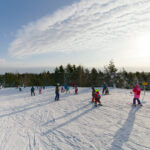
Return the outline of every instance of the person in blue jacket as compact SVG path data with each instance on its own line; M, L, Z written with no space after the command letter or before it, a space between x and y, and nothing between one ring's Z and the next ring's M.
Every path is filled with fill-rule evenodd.
M57 102L59 99L59 87L60 86L56 85L55 94L56 94L55 99Z
M67 94L69 92L70 94L69 88L67 84L65 84L64 87L66 91Z
M102 94L105 94L107 86L105 82L103 84L103 89Z

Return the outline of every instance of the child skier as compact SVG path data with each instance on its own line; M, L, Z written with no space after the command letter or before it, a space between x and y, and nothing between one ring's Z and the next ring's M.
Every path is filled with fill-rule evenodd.
M78 88L79 87L75 86L75 94L78 94Z
M43 88L39 87L39 94L42 94L42 89Z
M59 100L59 86L57 84L55 91L56 97L55 95L55 100Z
M100 100L101 96L97 88L95 91L95 106L97 106L97 101L101 107L102 105Z
M64 87L62 85L61 89L61 93L64 93Z
M67 84L64 85L64 86L66 93L70 93L69 88Z
M109 93L108 86L106 84L105 95L109 95Z
M33 86L32 85L31 92L31 97L32 95L35 96L35 94L34 90L35 90Z
M22 90L22 88L20 86L19 89L20 93Z
M106 94L106 90L107 86L105 82L103 84L103 89L102 94L105 95Z
M141 91L139 86L137 85L135 85L133 89L134 94L133 105L136 105L136 100L137 100L139 105L142 106L142 105L139 99L140 97L140 95Z
M95 102L95 89L96 88L92 87L92 101L90 102Z

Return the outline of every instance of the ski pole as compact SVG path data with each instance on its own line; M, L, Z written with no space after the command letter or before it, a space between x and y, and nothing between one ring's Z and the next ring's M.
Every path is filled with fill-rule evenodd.
M144 88L144 94L142 99L142 103L143 103L145 95L145 85Z

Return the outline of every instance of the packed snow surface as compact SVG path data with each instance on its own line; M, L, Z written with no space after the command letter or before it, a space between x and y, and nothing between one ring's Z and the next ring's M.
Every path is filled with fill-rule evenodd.
M79 92L76 96L72 88L70 94L62 93L60 95L60 101L54 101L55 93L55 87L49 87L42 91L41 96L36 89L36 96L30 96L30 88L23 88L22 92L15 88L10 88L0 89L0 150L131 150L150 150L150 93L147 92L144 98L142 107L138 106L134 107L131 106L133 95L129 93L132 90L118 89L110 89L110 95L102 96L101 101L104 106L95 107L94 104L90 103L91 97L91 88L79 88ZM141 94L141 101L143 98L143 91Z

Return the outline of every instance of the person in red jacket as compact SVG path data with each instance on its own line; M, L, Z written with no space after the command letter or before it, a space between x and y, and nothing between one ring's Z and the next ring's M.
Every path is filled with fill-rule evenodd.
M101 96L98 89L95 89L95 106L97 106L97 103L98 101L99 105L103 106L102 105L100 100Z
M78 94L78 88L75 84L75 94Z
M139 99L140 97L140 95L141 91L139 86L137 85L135 85L133 89L134 94L133 105L136 105L136 99L138 102L138 104L142 106L142 105Z

